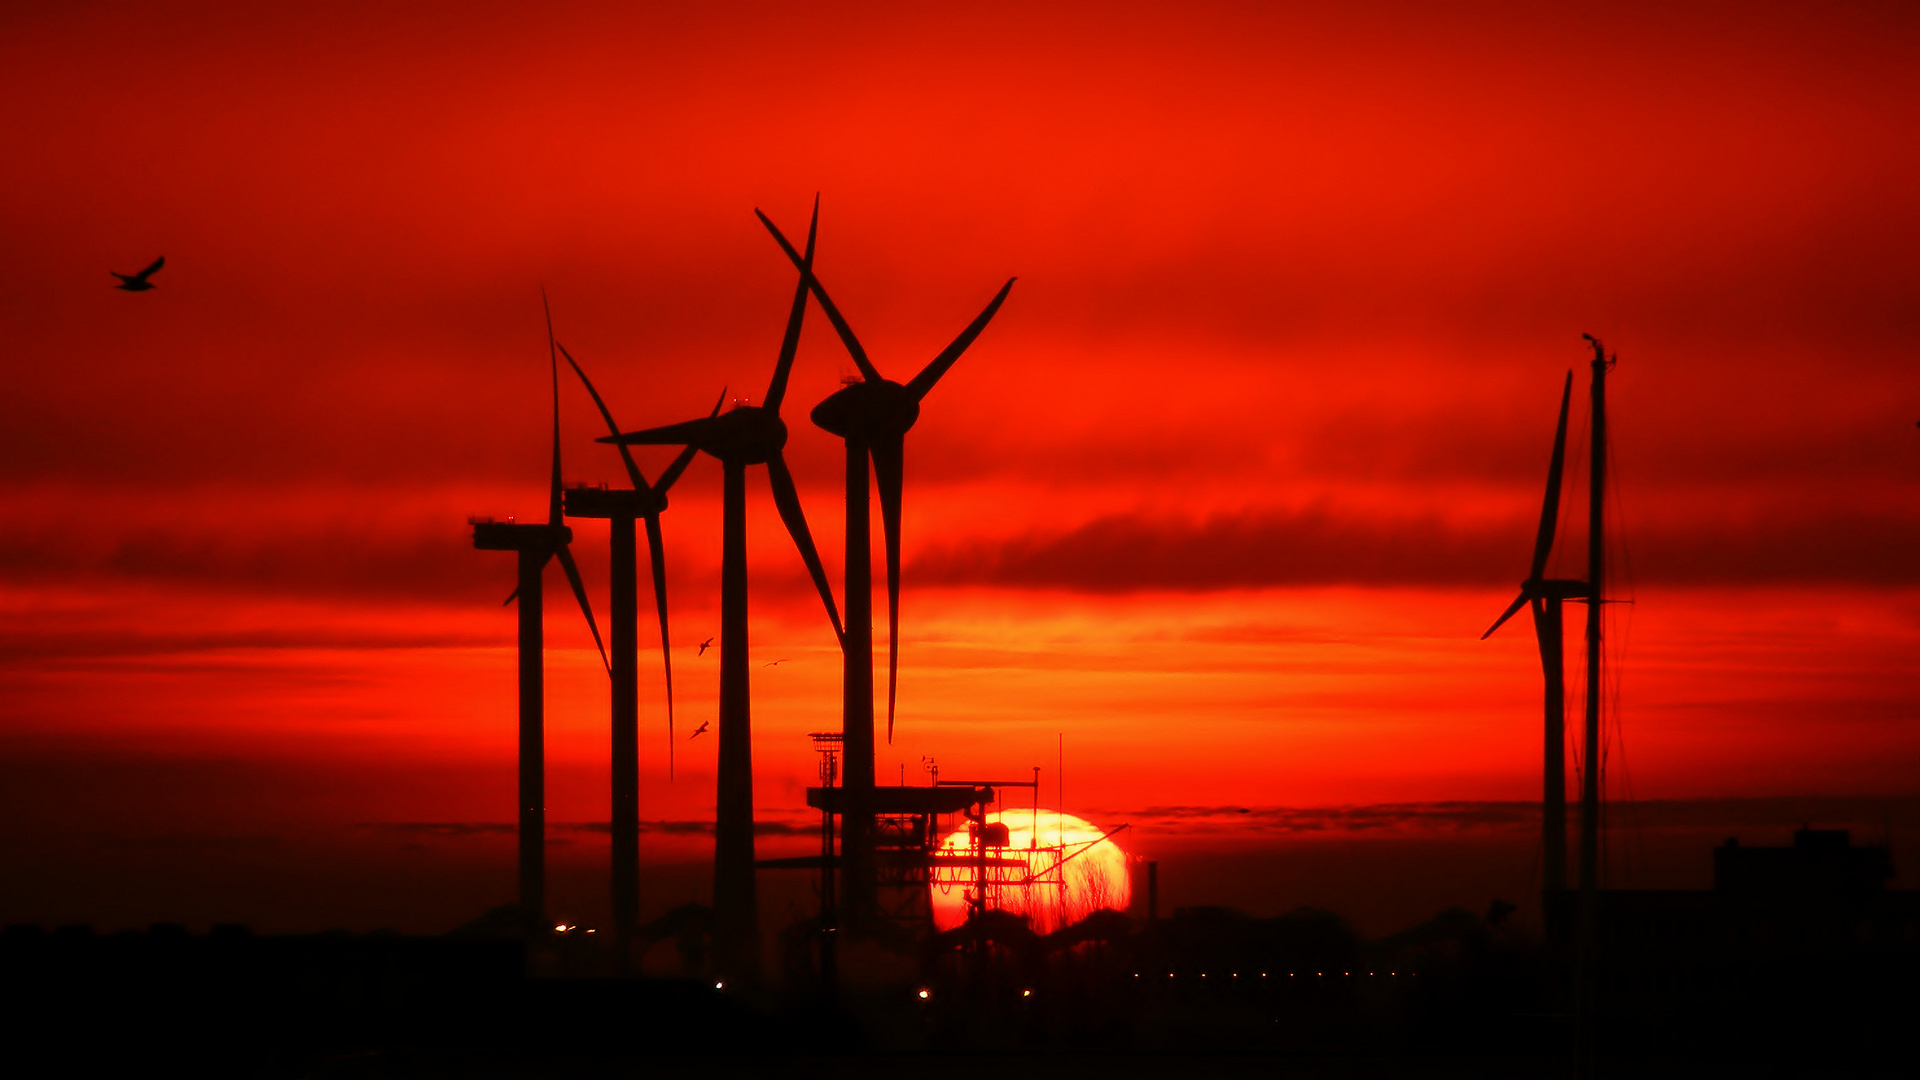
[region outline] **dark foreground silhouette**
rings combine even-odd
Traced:
[[[839,987],[823,986],[809,955],[810,926],[792,927],[779,988],[717,987],[709,977],[613,979],[607,941],[580,933],[518,937],[524,922],[504,908],[447,936],[353,935],[256,936],[235,925],[197,936],[173,925],[102,936],[87,928],[10,927],[0,937],[0,999],[12,1075],[76,1074],[173,1066],[201,1075],[330,1076],[740,1075],[892,1076],[905,1069],[940,1076],[1032,1063],[1074,1076],[1216,1075],[1571,1076],[1572,1021],[1563,984],[1565,942],[1531,935],[1499,902],[1483,915],[1453,908],[1398,934],[1366,941],[1337,915],[1309,908],[1266,919],[1219,907],[1188,908],[1146,923],[1109,909],[1046,936],[1002,911],[908,944],[862,971],[859,949],[841,951]],[[1724,850],[1719,888],[1694,893],[1607,893],[1600,938],[1612,962],[1598,991],[1602,1075],[1742,1075],[1755,1066],[1814,1074],[1910,1061],[1920,939],[1916,894],[1882,891],[1884,849],[1851,848],[1836,834],[1807,833],[1791,848]],[[711,913],[689,904],[642,929],[689,973],[706,971]]]

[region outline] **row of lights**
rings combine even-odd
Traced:
[[[1377,977],[1378,972],[1365,972],[1366,977]],[[1351,977],[1353,973],[1349,971],[1340,973],[1342,977]],[[1325,977],[1326,972],[1314,972],[1315,977]],[[1268,973],[1263,972],[1258,976],[1263,979],[1268,978]],[[1292,978],[1297,977],[1297,973],[1289,972],[1287,977]],[[1171,972],[1166,976],[1170,979],[1177,978],[1175,974]],[[1389,977],[1397,977],[1398,972],[1388,972]],[[1208,973],[1201,973],[1198,978],[1209,978]],[[1238,978],[1238,973],[1231,973],[1230,978]],[[1140,973],[1135,973],[1133,977],[1137,979],[1141,978]]]
[[[916,995],[919,1000],[929,1000],[931,996],[930,989],[924,987],[917,990]],[[1022,998],[1031,998],[1033,994],[1032,989],[1023,989],[1021,994]],[[724,990],[724,981],[716,981],[714,985],[715,990]],[[1341,972],[1342,977],[1351,977],[1353,972]],[[1367,977],[1377,977],[1377,972],[1366,972]],[[1315,972],[1315,977],[1325,977],[1325,972]],[[1263,979],[1268,978],[1268,973],[1263,972],[1258,976]],[[1398,972],[1388,972],[1389,977],[1397,977]],[[1289,972],[1287,977],[1292,978],[1296,977],[1297,973]],[[1169,980],[1177,977],[1174,973],[1168,973]],[[1208,978],[1208,973],[1202,973],[1199,978]],[[1230,978],[1238,978],[1238,973],[1231,973]],[[1142,978],[1138,972],[1132,976],[1136,979]],[[556,931],[562,931],[562,927],[556,927]]]

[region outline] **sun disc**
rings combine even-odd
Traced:
[[[1098,827],[1076,816],[1043,809],[1006,810],[988,814],[986,824],[1006,826],[1008,847],[989,849],[993,857],[1025,861],[1025,866],[996,869],[1003,882],[990,889],[991,907],[1025,916],[1036,933],[1049,933],[1104,908],[1126,909],[1131,892],[1127,853]],[[964,923],[967,912],[966,896],[973,879],[962,871],[947,870],[931,889],[935,926],[943,931]],[[948,854],[970,850],[970,834],[964,826],[944,837],[940,848]]]

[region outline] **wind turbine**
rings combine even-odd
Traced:
[[[1596,1030],[1593,981],[1599,884],[1600,808],[1603,777],[1600,746],[1603,670],[1603,605],[1605,601],[1605,504],[1607,445],[1606,376],[1618,359],[1608,357],[1601,341],[1583,334],[1592,347],[1590,413],[1588,562],[1586,582],[1565,582],[1542,579],[1557,507],[1572,376],[1568,375],[1549,480],[1548,495],[1530,578],[1522,583],[1521,595],[1488,632],[1489,636],[1527,601],[1534,605],[1548,681],[1548,771],[1547,782],[1549,826],[1557,794],[1560,828],[1548,830],[1548,845],[1559,842],[1559,866],[1554,866],[1549,845],[1549,889],[1557,872],[1560,888],[1565,886],[1564,779],[1555,766],[1561,752],[1561,632],[1557,602],[1569,599],[1586,603],[1586,669],[1582,748],[1578,869],[1574,930],[1573,985],[1576,1057],[1582,1071],[1590,1070]],[[1548,904],[1550,927],[1556,905]]]
[[[557,556],[591,630],[604,666],[612,673],[577,565],[569,552],[572,531],[564,525],[558,397],[557,359],[550,348],[553,400],[553,432],[548,521],[540,524],[473,520],[473,542],[476,549],[514,551],[518,556],[517,586],[506,602],[518,601],[519,776],[518,781],[519,905],[530,932],[545,926],[544,801],[544,737],[543,568]]]
[[[868,816],[857,808],[874,787],[874,733],[870,525],[868,460],[871,456],[881,501],[887,570],[889,631],[888,740],[892,738],[897,690],[900,541],[904,438],[919,416],[920,402],[994,317],[1016,280],[1011,277],[975,319],[953,341],[905,385],[883,378],[811,269],[811,239],[808,256],[801,256],[765,214],[756,209],[757,216],[797,267],[861,372],[861,381],[850,382],[814,408],[810,418],[815,425],[845,440],[846,459],[845,645],[843,649],[844,849],[848,862],[848,900],[856,915],[872,909],[876,884]]]
[[[741,404],[726,413],[598,440],[619,445],[681,445],[696,448],[720,460],[723,470],[723,533],[721,671],[713,900],[716,959],[724,974],[751,979],[759,967],[757,911],[754,859],[746,550],[745,477],[747,466],[765,464],[774,501],[824,603],[837,639],[844,649],[844,634],[834,600],[782,452],[789,433],[779,414],[802,327],[817,223],[817,206],[775,371],[761,406]]]
[[[1544,576],[1553,545],[1558,517],[1573,376],[1571,370],[1566,378],[1550,462],[1545,495],[1529,576],[1521,583],[1519,595],[1482,637],[1484,641],[1524,606],[1530,605],[1544,673],[1544,756],[1543,829],[1544,891],[1550,894],[1566,889],[1567,819],[1564,750],[1565,693],[1564,684],[1563,603],[1569,600],[1582,601],[1590,594],[1584,581],[1548,579]]]
[[[571,517],[608,518],[610,530],[611,748],[611,895],[614,925],[622,964],[628,959],[627,944],[639,923],[639,832],[636,519],[645,521],[659,626],[666,689],[670,776],[673,756],[673,701],[663,540],[659,516],[667,507],[667,493],[697,452],[690,446],[677,456],[654,485],[649,485],[626,446],[618,448],[633,487],[629,491],[579,487],[565,492],[565,512]],[[614,435],[620,431],[610,411],[579,363],[554,338],[548,310],[549,345],[567,359]]]

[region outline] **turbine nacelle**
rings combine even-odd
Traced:
[[[621,445],[672,445],[691,446],[720,460],[745,465],[765,464],[780,456],[788,437],[788,428],[777,413],[763,406],[742,405],[720,415],[687,422],[600,438],[599,442]]]
[[[665,492],[651,489],[645,490],[613,489],[602,487],[573,487],[566,490],[564,496],[564,510],[567,517],[604,519],[618,517],[642,518],[663,513],[669,507]]]
[[[815,425],[840,438],[858,438],[871,442],[882,438],[903,436],[916,422],[920,412],[919,401],[901,384],[888,380],[850,382],[816,406],[809,416]]]
[[[481,521],[473,523],[473,542],[476,550],[545,551],[549,553],[570,543],[574,537],[572,531],[568,526],[533,523]]]

